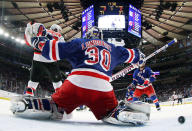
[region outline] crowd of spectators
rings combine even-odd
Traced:
[[[12,68],[8,67],[0,66],[0,88],[1,90],[5,90],[11,92],[15,92],[19,94],[22,94],[27,84],[28,74],[24,71],[21,69],[18,70],[17,68]]]
[[[192,97],[192,81],[187,82],[189,83],[181,84],[171,84],[157,85],[159,86],[155,85],[156,93],[159,99],[159,100],[163,102],[163,101],[172,100],[171,96],[173,95],[173,91],[174,93],[175,91],[176,95],[181,95],[185,98]]]
[[[4,90],[9,92],[13,92],[19,94],[23,94],[25,91],[26,85],[27,87],[27,81],[28,83],[30,72],[29,74],[30,69],[26,68],[24,68],[21,66],[15,66],[3,63],[0,63],[0,90]],[[50,96],[54,91],[54,89],[51,81],[45,76],[40,82],[36,91],[35,94],[37,97],[41,97]],[[61,73],[62,78],[62,82],[66,77],[64,72]]]

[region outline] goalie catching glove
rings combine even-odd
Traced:
[[[47,40],[50,40],[46,37],[42,36],[43,37],[35,37],[31,38],[32,46],[33,47],[37,50],[42,51],[43,48]]]

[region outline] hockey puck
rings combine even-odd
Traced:
[[[182,124],[185,122],[185,117],[184,116],[180,116],[178,119],[178,121],[181,125]]]

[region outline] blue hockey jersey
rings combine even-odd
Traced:
[[[146,67],[142,70],[139,69],[139,68],[134,71],[133,76],[133,83],[136,87],[141,89],[145,88],[144,83],[147,79],[149,80],[149,84],[150,84],[155,81],[155,76],[152,70],[150,69],[152,68]]]
[[[134,49],[127,49],[120,46],[115,46],[102,40],[96,39],[90,39],[92,40],[86,39],[76,39],[69,42],[58,42],[56,45],[56,41],[47,41],[44,48],[43,47],[42,55],[46,57],[47,59],[60,60],[66,58],[72,65],[73,69],[80,68],[88,68],[95,69],[104,73],[110,76],[112,75],[112,71],[117,65],[125,62],[130,63],[134,63],[138,62],[139,58],[138,50]]]
[[[135,63],[139,61],[139,53],[137,49],[127,49],[123,47],[114,45],[99,39],[84,39],[78,38],[80,39],[75,39],[70,42],[61,42],[53,40],[48,40],[43,48],[42,53],[42,55],[48,59],[56,61],[59,60],[65,59],[65,58],[71,63],[73,68],[72,72],[67,79],[71,81],[74,84],[80,87],[102,91],[108,91],[112,90],[112,87],[109,81],[111,79],[112,71],[118,64],[125,63]],[[100,86],[102,85],[103,87]]]

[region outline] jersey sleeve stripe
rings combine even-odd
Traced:
[[[57,60],[60,60],[59,53],[59,47],[58,46],[59,42],[57,40],[56,45],[56,56]]]
[[[34,54],[42,54],[39,52],[34,52]]]
[[[125,63],[132,63],[134,59],[135,53],[133,49],[127,49],[129,54],[129,56]]]
[[[49,48],[48,46],[49,52],[49,57],[52,61],[53,60],[52,57],[52,42],[54,41],[50,40],[49,43]]]
[[[53,40],[52,45],[52,59],[56,61],[57,60],[56,55],[56,40]]]

